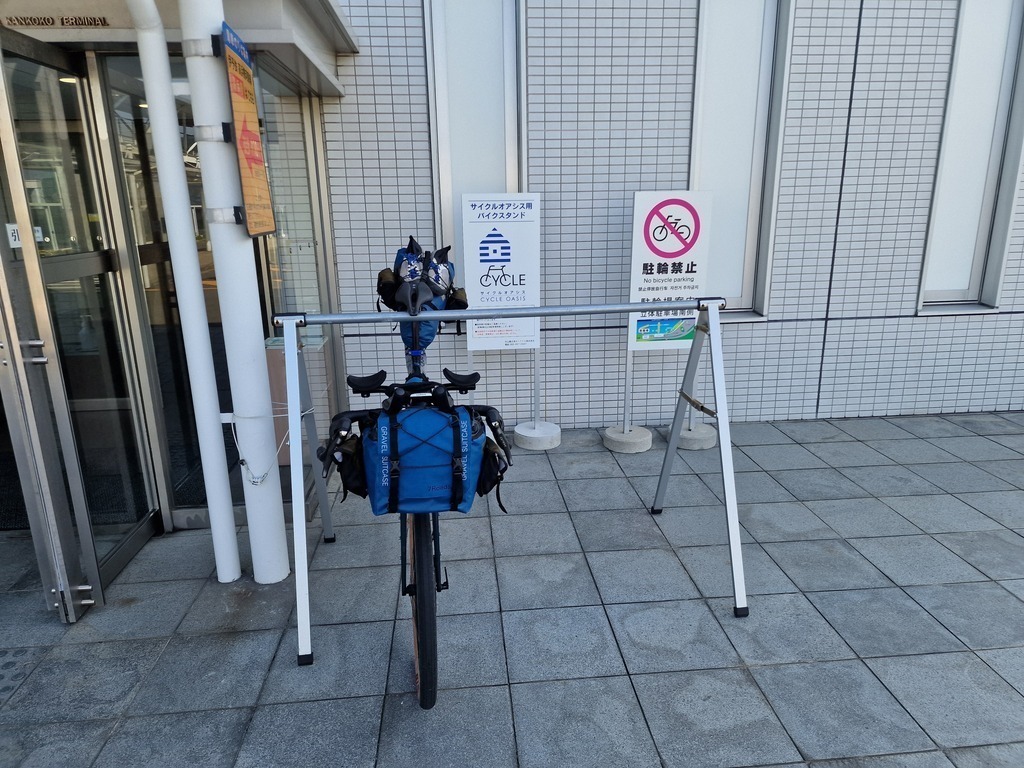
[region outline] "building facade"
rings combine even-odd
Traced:
[[[1021,0],[591,0],[566,4],[536,0],[299,0],[255,3],[225,2],[225,19],[254,52],[264,146],[279,231],[252,241],[267,337],[274,312],[368,312],[376,306],[375,280],[411,234],[430,249],[450,244],[460,265],[462,194],[529,192],[540,196],[542,304],[572,305],[626,302],[635,191],[695,190],[711,198],[708,294],[728,299],[723,338],[732,419],[742,421],[1022,409],[1021,344],[1024,333],[1024,214],[1021,210],[1024,113]],[[4,530],[31,529],[39,563],[67,560],[69,583],[106,584],[154,531],[205,524],[195,428],[134,32],[121,0],[96,3],[86,17],[55,0],[10,1],[0,14],[4,90],[3,111],[4,343],[22,374],[3,383],[7,432]],[[478,369],[484,377],[480,399],[499,406],[510,424],[531,418],[535,371],[541,373],[542,417],[567,429],[620,424],[628,391],[633,423],[667,425],[677,394],[684,359],[670,352],[637,353],[627,375],[625,318],[606,315],[543,320],[540,351],[467,352],[465,338],[448,326],[429,352],[428,371]],[[398,335],[386,326],[347,326],[307,332],[306,359],[319,423],[347,404],[343,374],[405,370]],[[180,114],[181,156],[189,178],[213,344],[220,344],[216,282],[232,278],[212,271],[176,2],[161,2]],[[237,483],[246,482],[230,428],[224,438]],[[232,410],[222,364],[222,411]],[[65,579],[43,573],[45,590]]]

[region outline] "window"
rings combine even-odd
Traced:
[[[731,308],[754,309],[755,268],[758,249],[758,230],[774,55],[777,0],[738,3],[702,1],[699,13],[698,45],[690,168],[690,189],[712,193],[713,238],[708,293],[725,297]]]
[[[1018,0],[962,0],[960,11],[926,251],[921,296],[922,306],[971,303],[996,306],[1021,156],[1020,123],[1021,98],[1014,93],[1019,53],[1023,3]]]

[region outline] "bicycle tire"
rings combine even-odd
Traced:
[[[431,515],[427,514],[408,514],[410,562],[415,588],[411,596],[414,655],[417,690],[420,708],[431,709],[436,702],[437,684],[437,653],[436,590],[433,557],[433,544],[431,532]]]

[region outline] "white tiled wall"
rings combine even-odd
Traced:
[[[729,323],[723,333],[732,418],[738,421],[1024,408],[1020,355],[1024,312],[1024,213],[1017,206],[999,313],[936,317],[917,314],[920,275],[958,13],[957,0],[794,0],[780,150],[773,238],[766,319]],[[697,0],[548,2],[525,0],[527,189],[542,196],[543,303],[550,305],[625,301],[633,191],[687,188],[697,32]],[[339,61],[348,96],[326,110],[333,214],[344,309],[366,310],[373,306],[375,276],[409,233],[431,233],[438,213],[433,189],[422,3],[412,0],[373,4],[364,0],[343,3],[360,42],[360,55]],[[618,315],[553,319],[543,322],[544,417],[566,428],[618,424],[622,419],[625,366],[624,322]],[[487,383],[477,400],[493,401],[513,424],[531,414],[533,362],[529,352],[493,352],[474,357]],[[664,424],[670,420],[682,367],[675,354],[637,354],[633,374],[633,423]],[[400,345],[388,329],[367,327],[347,331],[346,350],[350,371],[401,370]],[[466,370],[464,345],[447,337],[432,347],[437,363]],[[706,398],[711,372],[705,367],[699,387]]]

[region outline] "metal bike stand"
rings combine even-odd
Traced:
[[[743,566],[733,463],[719,320],[719,305],[708,299],[699,311],[694,340],[690,350],[672,425],[669,432],[668,443],[654,500],[650,512],[654,514],[661,514],[671,474],[672,465],[676,457],[676,444],[682,429],[688,408],[693,408],[716,418],[719,435],[718,442],[720,453],[734,596],[734,615],[740,618],[749,614]],[[701,352],[705,339],[709,339],[715,402],[715,409],[709,408],[692,395]]]
[[[740,540],[720,334],[719,309],[725,306],[724,299],[716,297],[696,300],[659,302],[655,307],[648,303],[622,303],[618,304],[431,311],[428,316],[431,321],[452,322],[462,320],[562,316],[679,310],[698,311],[698,329],[689,355],[672,428],[652,513],[660,513],[675,450],[673,445],[688,404],[696,401],[688,394],[695,378],[698,358],[705,338],[710,340],[715,399],[715,414],[718,424],[735,600],[734,615],[744,616],[748,614]],[[298,328],[314,325],[329,325],[418,322],[425,319],[423,314],[415,316],[397,312],[310,315],[289,313],[276,315],[273,322],[283,328],[289,431],[297,435],[301,427],[301,371],[298,343]],[[295,566],[296,608],[299,666],[312,664],[308,571],[304,503],[292,504]],[[292,487],[302,487],[302,440],[293,440],[290,445]]]
[[[304,431],[310,465],[313,470],[313,476],[321,514],[324,543],[333,543],[335,539],[330,502],[325,480],[319,468],[317,453],[320,444],[304,356],[301,349],[297,351],[300,380],[302,417],[305,427]],[[305,497],[305,488],[303,484],[302,489],[303,504]],[[295,494],[293,490],[292,498],[295,505]]]

